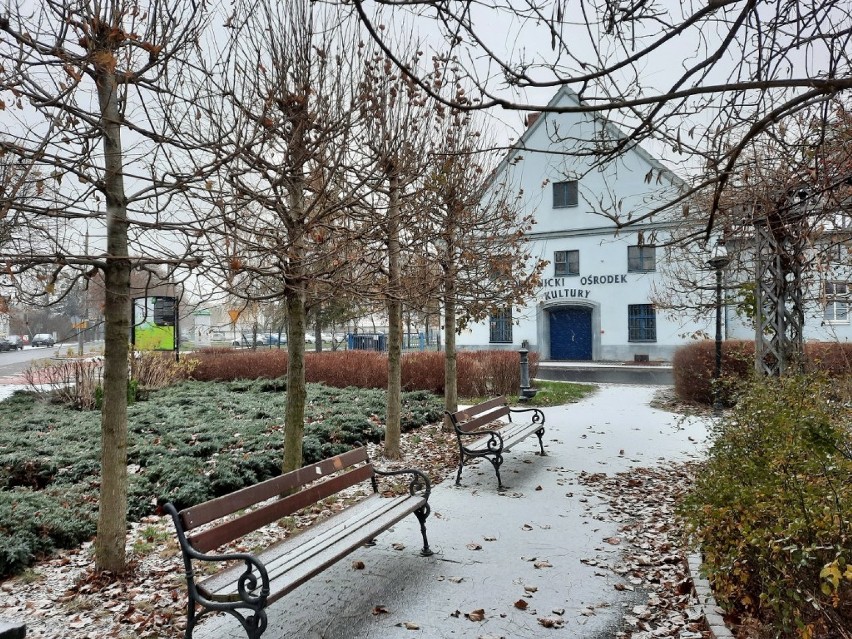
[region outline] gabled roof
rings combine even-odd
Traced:
[[[495,174],[499,174],[519,153],[528,151],[547,153],[544,149],[537,149],[533,147],[527,147],[528,142],[544,124],[549,114],[558,115],[558,112],[544,111],[530,124],[515,143],[495,170]],[[634,142],[627,147],[627,151],[634,151],[641,158],[662,175],[666,175],[675,186],[686,186],[685,181],[658,160],[638,144]],[[579,95],[567,86],[562,86],[554,95],[548,103],[546,109],[555,108],[566,101],[578,106],[582,104]],[[582,116],[590,116],[594,121],[603,123],[606,132],[615,139],[624,139],[628,138],[617,126],[597,113],[577,113]]]

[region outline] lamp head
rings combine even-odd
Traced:
[[[711,252],[711,256],[707,263],[712,269],[719,270],[723,269],[730,263],[730,259],[723,243],[717,242],[714,246]]]

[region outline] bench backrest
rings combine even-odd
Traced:
[[[373,468],[368,459],[366,448],[361,447],[342,454],[307,466],[180,511],[179,516],[184,529],[188,532],[201,526],[251,507],[281,495],[286,495],[220,524],[186,536],[189,542],[198,552],[207,552],[232,541],[356,484],[373,477]]]
[[[510,415],[510,413],[505,396],[500,396],[477,405],[460,410],[452,414],[453,420],[459,429],[464,432],[470,432],[478,430],[487,425],[505,416]]]

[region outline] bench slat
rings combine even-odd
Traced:
[[[320,529],[299,546],[298,555],[281,556],[280,551],[274,551],[272,556],[265,563],[270,576],[290,570],[295,565],[307,560],[312,556],[318,553],[334,539],[348,535],[357,528],[369,526],[373,520],[399,509],[401,502],[413,499],[409,504],[424,503],[421,497],[409,496],[390,498],[375,496],[368,499],[362,508],[357,510],[347,509],[345,521],[329,527]],[[415,506],[408,512],[415,510]],[[399,517],[405,516],[406,512]]]
[[[522,441],[544,426],[539,423],[511,423],[500,429],[500,433],[503,439],[503,451],[507,452],[516,444]],[[470,450],[486,450],[490,437],[486,436],[464,447]]]
[[[484,402],[480,404],[462,409],[452,414],[458,424],[460,424],[481,414],[503,406],[507,403],[505,396],[500,396]]]
[[[279,495],[284,494],[296,488],[353,465],[367,461],[367,448],[359,447],[333,458],[324,460],[242,489],[229,494],[180,511],[181,522],[187,531]]]
[[[258,508],[239,517],[193,535],[188,536],[189,543],[200,552],[207,552],[241,537],[292,513],[372,477],[373,471],[372,465],[367,464],[307,487],[298,492]]]
[[[510,414],[510,410],[508,406],[501,406],[490,412],[471,419],[458,425],[460,430],[465,433],[477,431]],[[502,422],[489,429],[496,430],[504,428],[508,422]]]
[[[270,579],[271,592],[269,603],[277,600],[329,566],[370,540],[425,504],[423,497],[409,495],[393,498],[383,498],[375,495],[345,510],[345,521],[341,522],[336,517],[316,525],[295,536],[269,547],[258,555],[258,559],[266,566]],[[237,565],[207,579],[198,585],[210,597],[225,599],[236,589],[236,581],[244,570],[244,565]]]

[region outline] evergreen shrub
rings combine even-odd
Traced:
[[[96,531],[97,513],[97,491],[90,490],[88,486],[64,484],[42,490],[20,487],[0,491],[0,576],[14,574],[57,547],[73,547],[92,537]]]
[[[704,568],[717,598],[734,618],[755,617],[774,630],[765,636],[792,637],[835,637],[837,628],[852,629],[852,432],[849,425],[852,411],[847,403],[837,401],[833,382],[824,375],[753,379],[742,388],[736,405],[722,422],[715,422],[709,454],[681,511],[703,552]]]
[[[217,382],[184,382],[151,393],[150,401],[137,402],[128,408],[128,518],[136,520],[153,512],[159,502],[172,501],[180,509],[280,474],[286,401],[283,378]],[[40,399],[34,394],[19,393],[0,403],[0,512],[0,577],[17,572],[54,548],[77,545],[95,534],[99,476],[100,415],[93,411],[80,411]],[[308,383],[304,464],[346,451],[358,443],[381,440],[386,417],[384,392],[379,389],[341,389]],[[429,392],[403,392],[402,428],[406,430],[442,419],[443,401]]]

